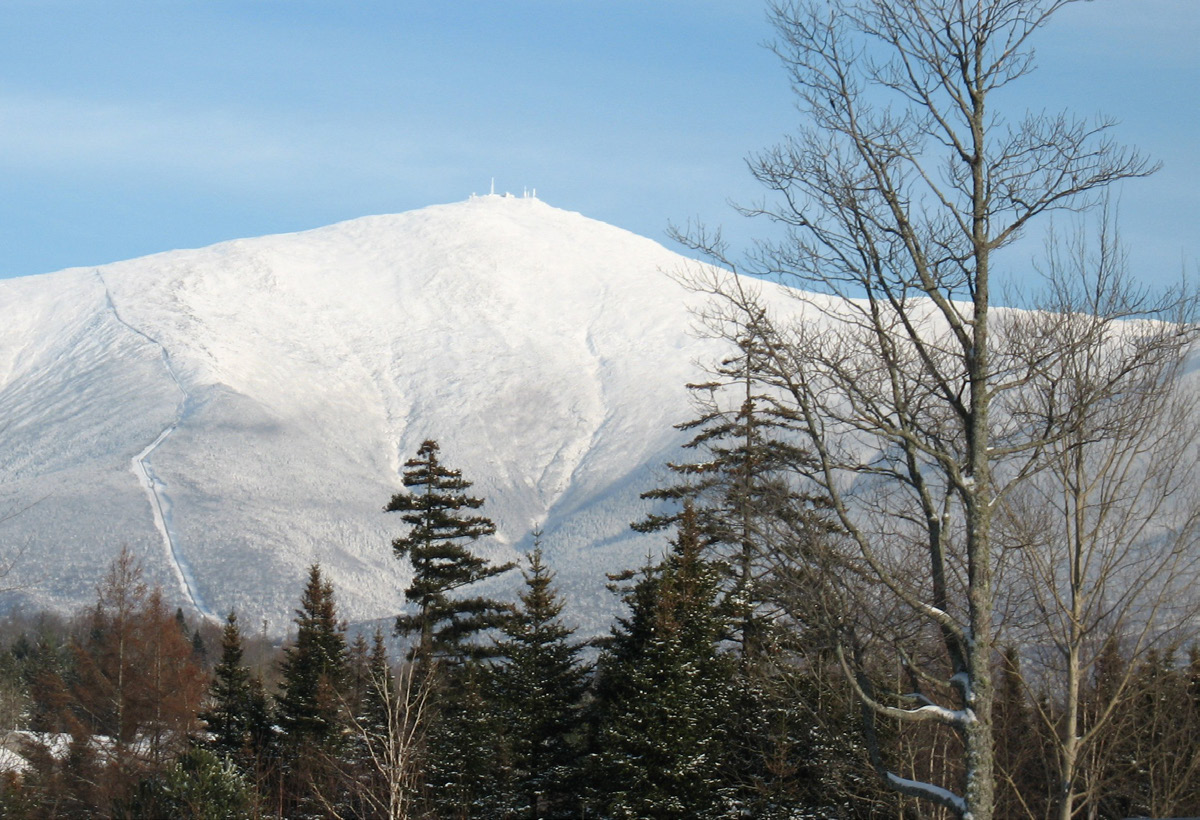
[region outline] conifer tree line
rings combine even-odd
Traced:
[[[220,628],[170,612],[127,550],[114,561],[92,608],[70,620],[9,618],[1,663],[8,762],[1,776],[0,809],[5,817],[354,818],[853,818],[928,817],[927,808],[877,777],[878,755],[910,779],[951,784],[963,774],[960,742],[949,726],[908,733],[897,723],[865,718],[824,631],[839,594],[821,579],[826,543],[840,537],[827,505],[796,481],[812,464],[754,369],[755,344],[745,340],[707,383],[692,386],[702,414],[684,425],[694,458],[667,466],[673,479],[645,495],[669,503],[634,527],[663,533],[663,551],[640,568],[609,576],[623,611],[605,637],[584,643],[568,623],[539,537],[520,568],[524,583],[516,601],[489,600],[470,587],[514,567],[482,560],[471,544],[495,531],[461,473],[442,464],[438,443],[428,440],[405,466],[404,489],[387,504],[408,527],[393,543],[394,554],[415,567],[405,611],[389,629],[352,633],[337,613],[336,592],[315,564],[310,569],[295,610],[294,633],[281,647],[246,631],[233,612]],[[1100,647],[1075,717],[1083,732],[1102,726],[1083,766],[1088,814],[1099,819],[1200,813],[1200,649],[1161,644],[1132,664],[1115,633]],[[1035,656],[1013,645],[995,658],[996,817],[1056,817],[1063,773],[1058,732],[1066,716],[1058,692],[1040,683]],[[921,687],[898,649],[891,664],[872,667],[861,681],[878,698],[902,703]]]

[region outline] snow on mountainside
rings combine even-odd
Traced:
[[[174,602],[218,617],[234,607],[247,625],[266,620],[272,633],[287,629],[309,564],[319,561],[335,585],[344,615],[353,620],[387,618],[400,610],[409,575],[389,550],[403,523],[381,509],[399,485],[401,465],[426,437],[440,440],[445,463],[462,469],[500,530],[482,549],[503,561],[528,549],[532,527],[543,526],[545,548],[571,603],[567,614],[591,632],[603,627],[614,608],[603,573],[640,564],[665,538],[633,534],[627,525],[645,511],[638,497],[683,439],[671,426],[691,416],[685,384],[721,349],[690,334],[692,296],[667,275],[685,261],[652,241],[530,199],[489,196],[397,215],[370,217],[302,233],[245,240],[0,283],[0,513],[25,510],[0,525],[0,547],[24,550],[0,606],[73,607],[90,601],[101,573],[123,544],[131,547]],[[519,580],[515,573],[494,592],[505,595]]]

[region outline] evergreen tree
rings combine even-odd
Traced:
[[[253,811],[252,787],[228,759],[222,760],[207,750],[196,748],[185,753],[165,772],[142,781],[129,799],[114,807],[113,817],[134,820],[142,818],[174,818],[192,820],[244,820],[257,816]]]
[[[337,619],[332,585],[322,579],[319,564],[310,568],[308,582],[302,595],[301,606],[296,612],[297,635],[294,644],[285,649],[285,657],[281,665],[282,689],[278,704],[278,720],[287,736],[289,744],[322,743],[336,737],[339,725],[339,694],[346,672],[346,647],[344,633]]]
[[[378,628],[374,634],[368,664],[369,673],[364,697],[359,711],[361,724],[374,736],[383,737],[393,730],[391,725],[393,721],[396,684],[382,630]]]
[[[337,619],[332,585],[322,579],[319,565],[313,565],[296,614],[297,634],[294,644],[287,648],[281,665],[282,683],[277,705],[277,720],[283,732],[279,789],[286,816],[319,815],[336,798],[337,779],[332,765],[341,753],[339,746],[342,737],[343,715],[342,687],[346,676],[346,648],[344,631]]]
[[[731,667],[728,656],[719,655],[717,647],[726,625],[718,607],[718,575],[711,563],[703,558],[695,516],[689,503],[685,509],[671,554],[660,565],[646,569],[626,595],[630,616],[621,618],[600,661],[595,707],[597,727],[591,759],[591,796],[603,813],[618,818],[672,818],[721,816],[724,812],[721,775],[725,750],[725,719],[729,707]]]
[[[689,385],[702,415],[676,427],[694,434],[684,448],[698,452],[697,460],[666,465],[679,479],[672,484],[643,493],[643,498],[675,502],[681,506],[666,513],[656,513],[633,525],[634,530],[649,532],[679,526],[684,501],[691,503],[705,554],[723,573],[724,604],[730,612],[734,636],[743,655],[752,657],[769,645],[772,616],[769,578],[782,552],[797,557],[792,542],[813,539],[831,528],[824,514],[827,499],[798,489],[799,478],[816,467],[810,452],[797,445],[797,419],[794,412],[783,407],[763,384],[768,358],[766,340],[752,322],[738,341],[738,354],[720,363],[711,382]]]
[[[406,462],[402,482],[411,492],[396,493],[384,510],[402,512],[402,520],[412,527],[408,535],[394,539],[392,546],[397,559],[410,559],[414,577],[404,596],[418,609],[415,614],[398,616],[396,627],[397,634],[418,637],[411,654],[427,659],[442,656],[460,658],[478,654],[478,646],[470,642],[480,631],[500,625],[508,607],[485,597],[451,597],[452,593],[511,569],[514,564],[496,566],[470,552],[468,545],[481,537],[495,534],[495,524],[485,517],[466,513],[481,507],[484,500],[465,494],[471,483],[462,478],[461,471],[444,467],[438,457],[439,445],[430,439],[421,444],[416,457]]]
[[[691,461],[668,464],[675,482],[643,494],[646,499],[691,504],[705,557],[721,572],[721,606],[730,619],[727,637],[737,655],[727,727],[726,789],[736,803],[757,816],[793,801],[799,792],[819,792],[817,767],[808,766],[798,757],[817,747],[827,751],[837,746],[833,738],[816,739],[823,733],[806,704],[796,704],[792,685],[814,694],[811,684],[824,681],[792,666],[808,647],[806,601],[820,597],[809,581],[822,542],[833,528],[826,497],[805,491],[805,476],[817,468],[814,457],[799,442],[797,413],[781,405],[770,385],[770,340],[763,326],[752,316],[738,337],[736,354],[717,365],[712,382],[690,385],[700,416],[677,427],[693,434],[685,448],[697,454]],[[679,524],[683,514],[678,507],[633,524],[638,531],[653,531]]]
[[[387,818],[393,820],[409,817],[418,797],[426,725],[423,716],[429,697],[428,677],[416,678],[416,664],[409,664],[396,676],[389,659],[382,630],[377,629],[366,662],[366,683],[353,718],[350,743],[341,768],[343,779],[347,781],[348,810],[343,816]]]
[[[271,734],[268,708],[261,681],[257,680],[243,663],[243,642],[235,611],[230,611],[222,635],[222,651],[220,660],[213,670],[209,706],[200,716],[207,724],[211,747],[218,755],[230,758],[245,767],[264,756]]]
[[[436,818],[502,817],[513,800],[509,790],[511,765],[504,740],[507,728],[495,701],[488,692],[488,672],[483,660],[469,659],[444,671],[443,685],[437,692],[437,708],[428,731],[425,755],[425,781],[429,789],[429,807]]]
[[[544,563],[539,541],[540,533],[535,533],[535,547],[529,557],[529,568],[525,575],[525,590],[520,596],[521,606],[503,628],[503,639],[497,644],[497,665],[492,674],[493,692],[505,725],[513,800],[511,810],[521,817],[539,818],[571,815],[578,791],[577,772],[580,739],[575,737],[587,673],[578,656],[584,645],[570,640],[574,630],[565,626],[559,618],[564,604],[553,588],[553,574]]]
[[[1035,725],[1022,674],[1019,653],[1010,645],[1002,654],[993,717],[995,727],[996,763],[998,772],[996,797],[997,817],[1018,817],[1025,811],[1037,817],[1046,815],[1054,787],[1051,778],[1047,777],[1049,760],[1045,757],[1045,744],[1038,742],[1044,729]]]

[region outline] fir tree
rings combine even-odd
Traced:
[[[359,720],[371,735],[381,737],[386,736],[390,729],[392,707],[396,685],[382,630],[378,628],[374,634],[367,663],[368,673],[364,695],[359,708]]]
[[[114,818],[187,818],[191,820],[245,820],[257,816],[253,810],[252,787],[228,759],[223,760],[207,750],[198,748],[187,751],[165,772],[142,781],[129,799],[116,806],[113,813]]]
[[[771,386],[769,331],[752,315],[738,336],[736,354],[717,365],[712,382],[689,385],[701,414],[676,428],[693,433],[685,448],[697,454],[692,460],[668,464],[675,482],[643,494],[644,498],[679,504],[632,525],[645,533],[681,524],[681,507],[691,505],[703,554],[721,574],[721,605],[730,622],[725,638],[737,656],[727,726],[726,789],[732,800],[758,816],[801,792],[817,792],[815,772],[796,758],[812,747],[832,748],[832,738],[817,739],[822,733],[781,682],[804,677],[805,672],[791,668],[796,650],[808,641],[807,601],[822,598],[810,581],[824,540],[834,528],[826,496],[804,490],[807,477],[818,465],[810,452],[798,444],[800,423],[795,411],[783,406]]]
[[[565,816],[571,812],[577,789],[578,740],[575,736],[587,673],[578,656],[584,645],[570,640],[574,630],[565,626],[559,618],[564,604],[553,588],[553,574],[544,563],[539,541],[540,533],[535,533],[535,547],[530,555],[520,607],[503,628],[504,638],[497,644],[497,666],[493,672],[493,691],[506,726],[514,803],[510,808],[521,817]]]
[[[626,597],[631,613],[620,621],[600,662],[596,709],[597,729],[592,757],[592,797],[609,816],[671,818],[720,816],[724,810],[721,799],[726,717],[732,664],[716,650],[726,625],[718,607],[718,573],[701,555],[701,539],[691,507],[686,504],[672,552],[662,564],[644,571]]]
[[[1002,653],[1000,671],[993,709],[996,749],[996,763],[1000,776],[997,782],[996,803],[998,817],[1017,817],[1023,810],[1040,817],[1045,815],[1054,786],[1047,776],[1049,761],[1043,756],[1045,742],[1039,742],[1039,727],[1034,725],[1034,716],[1026,692],[1018,651],[1010,645]]]
[[[287,816],[319,815],[338,798],[335,764],[341,750],[343,719],[342,687],[346,676],[346,648],[344,632],[337,619],[332,585],[322,579],[319,565],[313,565],[296,614],[297,633],[295,643],[287,648],[281,665],[282,683],[277,705],[277,720],[283,732],[279,788],[284,811]]]
[[[434,817],[442,818],[503,817],[512,800],[508,786],[510,765],[503,739],[507,731],[502,716],[488,690],[488,674],[484,662],[477,659],[469,659],[446,670],[442,688],[438,692],[437,710],[428,729],[424,779],[429,788],[429,804]]]
[[[676,427],[694,434],[684,448],[698,452],[698,459],[666,465],[679,478],[675,483],[643,493],[643,498],[675,502],[681,506],[666,513],[655,513],[632,526],[645,533],[679,526],[683,501],[691,504],[704,553],[723,573],[724,605],[729,609],[737,642],[743,656],[754,657],[770,642],[769,576],[777,562],[767,558],[777,554],[785,543],[812,539],[829,530],[825,498],[796,489],[798,478],[816,467],[811,453],[795,444],[798,421],[794,412],[781,407],[764,384],[768,344],[758,329],[751,325],[738,341],[739,353],[717,366],[714,381],[689,385],[702,415]]]
[[[200,716],[207,724],[211,749],[219,755],[227,757],[244,766],[262,757],[270,737],[270,721],[266,699],[261,682],[257,680],[243,663],[243,642],[235,611],[228,614],[222,634],[222,656],[213,670],[209,706]]]
[[[409,664],[396,676],[388,656],[382,630],[377,629],[366,662],[366,679],[364,691],[353,717],[350,743],[342,767],[343,778],[348,780],[348,810],[342,816],[394,818],[398,820],[409,817],[418,797],[426,725],[423,719],[429,696],[428,677],[416,678],[416,664]]]
[[[322,579],[319,565],[313,565],[296,616],[297,632],[295,643],[285,650],[285,657],[281,665],[282,691],[278,705],[278,719],[288,738],[289,744],[322,743],[337,736],[339,704],[338,694],[346,672],[346,647],[344,633],[337,619],[332,585]]]
[[[397,559],[410,559],[414,577],[404,596],[418,609],[415,614],[398,616],[396,626],[397,634],[418,637],[412,654],[428,659],[440,656],[459,658],[478,654],[478,646],[470,642],[480,631],[500,625],[508,608],[485,597],[451,597],[452,593],[511,569],[514,564],[496,566],[470,552],[468,545],[481,537],[495,534],[495,524],[484,516],[466,514],[483,506],[483,500],[465,494],[471,483],[462,478],[461,471],[444,467],[438,458],[439,445],[430,439],[421,444],[416,457],[406,462],[402,483],[413,491],[396,493],[384,510],[402,512],[402,520],[413,527],[408,535],[394,539],[392,546]]]

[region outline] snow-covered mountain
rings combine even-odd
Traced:
[[[20,553],[0,606],[72,608],[93,599],[96,582],[122,545],[129,546],[173,601],[218,617],[234,607],[248,626],[265,620],[274,634],[287,629],[309,564],[319,561],[334,584],[344,615],[354,620],[387,618],[400,610],[409,571],[391,556],[390,541],[404,526],[381,508],[400,486],[400,467],[426,437],[439,439],[445,463],[462,469],[500,530],[481,550],[505,560],[527,551],[535,525],[571,604],[567,614],[590,631],[602,627],[613,607],[603,573],[640,565],[665,539],[634,534],[627,525],[645,511],[639,498],[683,439],[671,426],[691,416],[685,385],[721,348],[690,333],[695,298],[670,277],[685,261],[652,241],[529,198],[486,196],[398,215],[369,217],[303,233],[257,238],[0,283],[0,518],[0,547]]]

